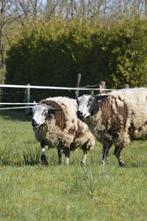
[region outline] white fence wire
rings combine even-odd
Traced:
[[[34,106],[23,106],[19,107],[8,107],[0,108],[0,110],[12,110],[25,109],[32,108]]]
[[[55,90],[59,90],[76,91],[97,91],[97,92],[101,90],[106,91],[111,91],[114,89],[102,89],[98,88],[82,87],[65,87],[49,86],[36,86],[28,84],[26,85],[18,85],[4,84],[0,84],[0,88],[16,88],[29,90],[28,91],[29,96],[28,94],[29,97],[30,95],[30,89],[40,89]],[[15,107],[0,107],[0,110],[9,110],[26,109],[31,108],[36,104],[34,103],[28,102],[20,103],[0,102],[0,105],[6,106],[8,105],[12,106],[13,104]],[[18,105],[22,105],[17,107],[16,106]],[[26,100],[29,101],[29,99]],[[22,106],[23,105],[25,106]]]
[[[35,105],[37,103],[32,102],[34,103],[12,103],[0,102],[0,105]]]
[[[65,87],[49,86],[38,86],[28,85],[30,84],[26,85],[14,85],[4,84],[0,84],[0,88],[19,88],[28,89],[26,88],[35,89],[43,89],[58,90],[70,90],[68,91],[72,90],[77,91],[75,90],[84,91],[97,91],[101,90],[100,88],[96,88],[80,87]],[[104,89],[102,90],[109,91],[114,90],[112,89]]]

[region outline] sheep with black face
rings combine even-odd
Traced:
[[[84,95],[77,99],[78,107],[78,111],[77,113],[80,119],[87,119],[87,122],[91,130],[96,137],[103,145],[102,158],[102,162],[105,163],[107,155],[113,143],[115,147],[114,153],[118,160],[120,166],[125,166],[125,162],[121,159],[120,154],[121,156],[121,151],[125,146],[129,144],[134,140],[146,140],[147,138],[147,88],[134,88],[132,89],[125,89],[115,90],[111,92],[106,95],[96,95],[98,96]]]
[[[46,164],[48,163],[45,154],[45,148],[46,144],[49,148],[57,147],[58,151],[59,163],[61,163],[62,151],[64,152],[65,156],[65,160],[66,164],[69,164],[70,151],[79,148],[83,149],[83,157],[81,163],[85,165],[87,154],[87,152],[93,148],[95,144],[95,139],[93,135],[90,131],[87,125],[83,122],[77,117],[77,107],[76,100],[65,97],[51,97],[53,98],[48,98],[39,102],[39,104],[34,107],[33,110],[32,124],[34,133],[36,138],[40,143],[41,147],[41,159],[42,163]]]

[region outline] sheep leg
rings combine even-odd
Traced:
[[[83,150],[83,154],[81,162],[80,161],[81,166],[85,165],[86,163],[87,155],[87,151],[85,150]]]
[[[63,163],[62,162],[62,152],[63,152],[62,148],[62,144],[60,142],[57,147],[58,151],[58,154],[59,164]]]
[[[63,163],[62,162],[62,150],[60,149],[58,149],[58,154],[59,164]]]
[[[65,159],[65,164],[68,165],[69,165],[69,164],[70,150],[67,148],[64,149]]]
[[[102,156],[102,164],[104,165],[106,162],[107,157],[109,152],[109,150],[112,144],[107,144],[109,143],[103,145]]]
[[[117,159],[118,159],[119,165],[119,166],[124,167],[125,167],[126,164],[125,163],[121,158],[121,155],[122,147],[116,146],[115,147],[114,153]]]
[[[41,149],[40,158],[43,165],[48,165],[48,162],[45,155],[45,142],[43,141],[41,141]]]
[[[87,142],[82,145],[83,152],[83,156],[81,162],[80,161],[81,166],[85,165],[86,163],[87,155],[87,151],[89,147],[89,139]]]

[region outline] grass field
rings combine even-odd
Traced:
[[[95,150],[90,153],[87,160],[87,165],[84,167],[80,167],[80,161],[82,152],[79,150],[71,154],[70,166],[58,165],[57,154],[56,149],[47,150],[46,153],[50,164],[46,167],[39,164],[39,146],[36,142],[33,134],[30,121],[26,119],[22,114],[14,113],[8,114],[1,111],[0,116],[0,220],[3,221],[51,221],[68,221],[118,221],[122,220],[129,221],[147,221],[147,141],[135,142],[124,150],[123,157],[127,163],[127,168],[119,168],[117,161],[113,155],[113,147],[109,155],[107,165],[103,166],[99,163],[99,158],[101,150],[101,145],[97,144]]]

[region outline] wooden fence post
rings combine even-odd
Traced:
[[[129,84],[125,84],[124,87],[125,88],[129,88]]]
[[[99,92],[97,92],[101,94],[106,92],[104,91],[106,90],[102,90],[106,88],[106,82],[104,81],[100,81],[99,85],[98,83]]]
[[[26,103],[30,103],[30,86],[29,88],[30,84],[28,82],[27,86],[29,87],[26,88],[25,95],[25,101]],[[30,109],[28,108],[26,108],[26,111],[25,111],[27,115],[30,111]],[[27,104],[27,106],[28,106],[28,105]]]
[[[79,87],[80,85],[81,79],[81,75],[82,77],[81,73],[78,73],[77,83],[76,87]],[[75,98],[78,98],[79,94],[79,90],[76,90],[75,93]]]

